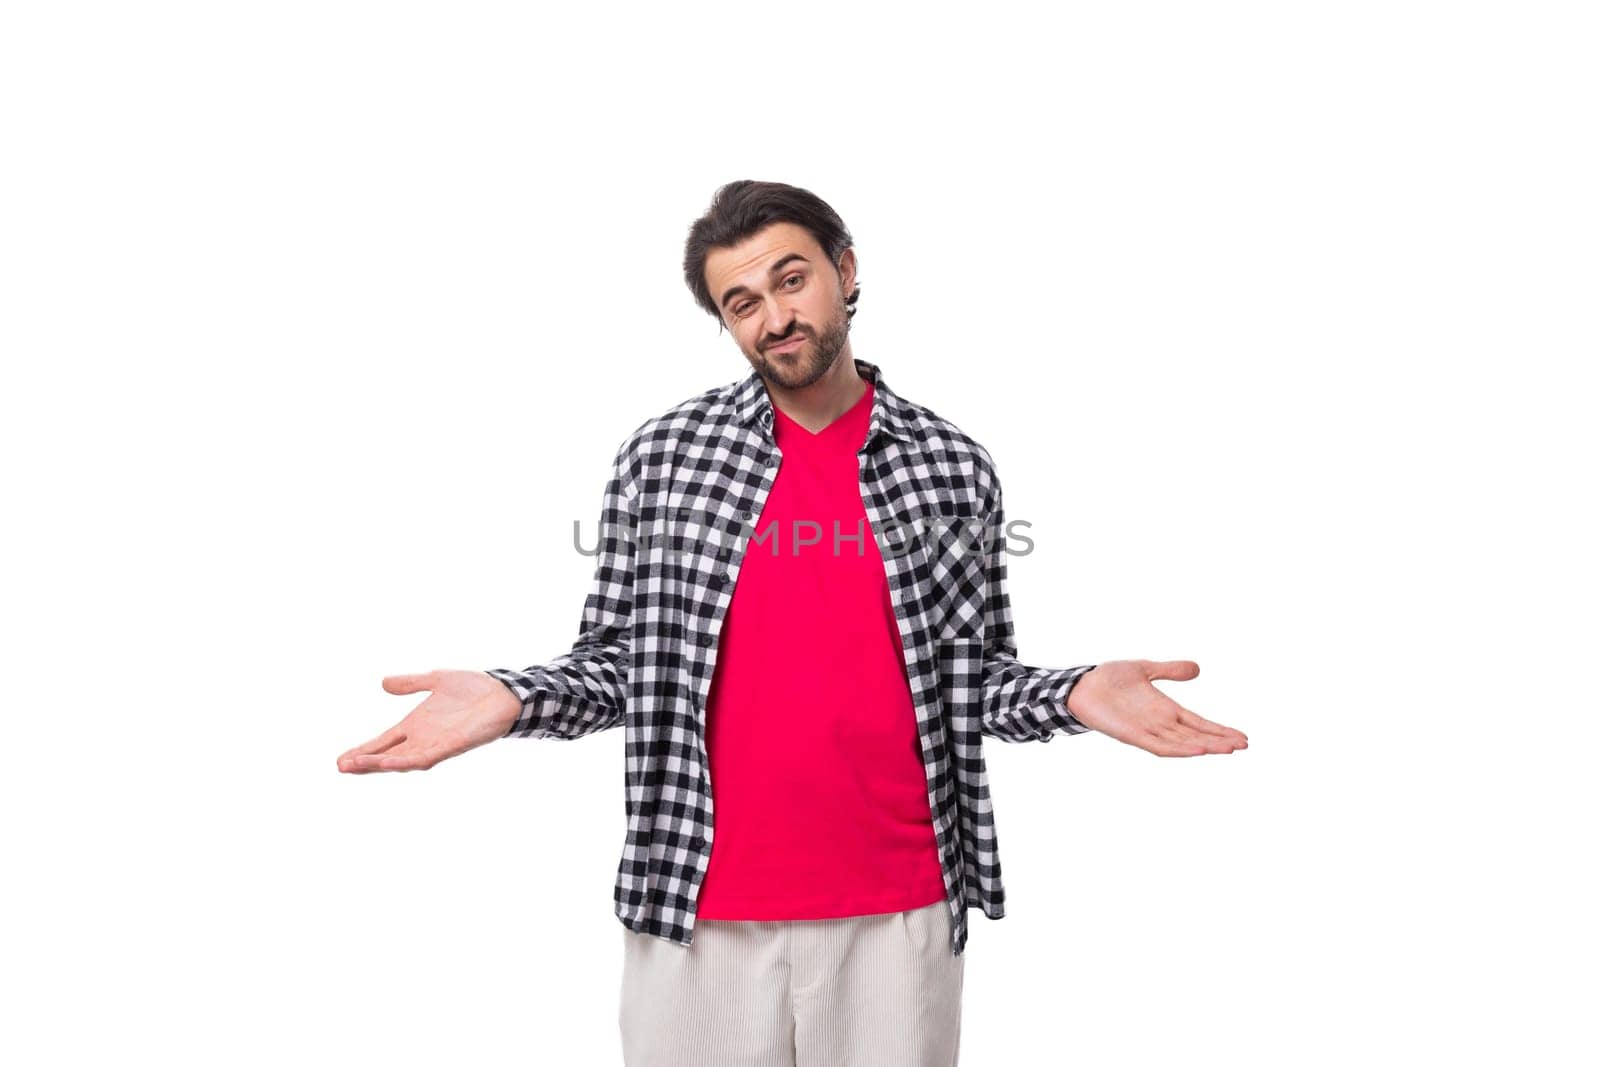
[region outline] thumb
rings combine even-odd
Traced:
[[[385,676],[382,681],[382,688],[390,694],[401,695],[430,690],[434,687],[434,671],[418,674],[408,674]]]
[[[1146,670],[1150,680],[1190,680],[1196,677],[1200,671],[1199,665],[1192,661],[1178,660],[1176,661],[1146,661]]]

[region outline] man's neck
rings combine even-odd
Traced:
[[[854,358],[846,347],[829,371],[820,379],[805,388],[791,390],[775,387],[770,381],[765,383],[773,405],[813,434],[819,432],[853,407],[865,392],[866,384],[857,371]]]

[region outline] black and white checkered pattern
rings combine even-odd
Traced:
[[[744,379],[698,394],[639,426],[619,447],[605,491],[594,579],[573,649],[549,663],[520,670],[490,669],[523,703],[509,736],[573,739],[608,727],[625,726],[627,833],[614,888],[615,913],[628,928],[689,945],[693,939],[696,897],[709,863],[713,831],[712,795],[704,737],[704,715],[717,656],[720,629],[739,572],[745,538],[753,533],[782,458],[773,438],[773,409],[762,379],[753,372]],[[1018,662],[1007,590],[1001,486],[987,451],[944,418],[891,392],[876,365],[856,359],[858,372],[875,385],[867,437],[859,453],[862,501],[883,559],[899,625],[952,922],[952,953],[965,949],[967,908],[976,904],[990,919],[1004,916],[1004,893],[981,738],[1020,743],[1088,729],[1065,710],[1071,685],[1093,665],[1051,670]]]

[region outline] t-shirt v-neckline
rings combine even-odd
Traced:
[[[802,446],[819,444],[837,437],[846,427],[857,425],[863,406],[870,407],[873,390],[872,382],[867,381],[862,394],[852,406],[821,429],[815,432],[810,430],[773,404],[774,417],[783,420],[785,438],[790,441],[800,441]]]

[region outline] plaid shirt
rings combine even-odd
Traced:
[[[522,711],[506,736],[572,739],[615,726],[625,726],[626,839],[614,887],[614,911],[627,928],[689,945],[693,940],[697,894],[710,861],[714,823],[704,724],[722,626],[749,536],[763,536],[756,526],[782,457],[774,442],[772,405],[763,380],[753,371],[744,379],[696,395],[636,428],[619,447],[604,494],[598,557],[572,650],[541,666],[488,669],[520,699]],[[1004,916],[1004,891],[981,739],[1040,741],[1088,730],[1065,709],[1071,687],[1092,665],[1053,670],[1017,661],[1007,589],[1001,488],[989,453],[952,423],[889,390],[877,366],[856,359],[857,372],[875,385],[867,437],[858,453],[862,502],[881,552],[901,636],[952,928],[952,954],[965,949],[967,908],[976,904],[992,920]],[[852,551],[851,531],[833,531],[835,551]]]

